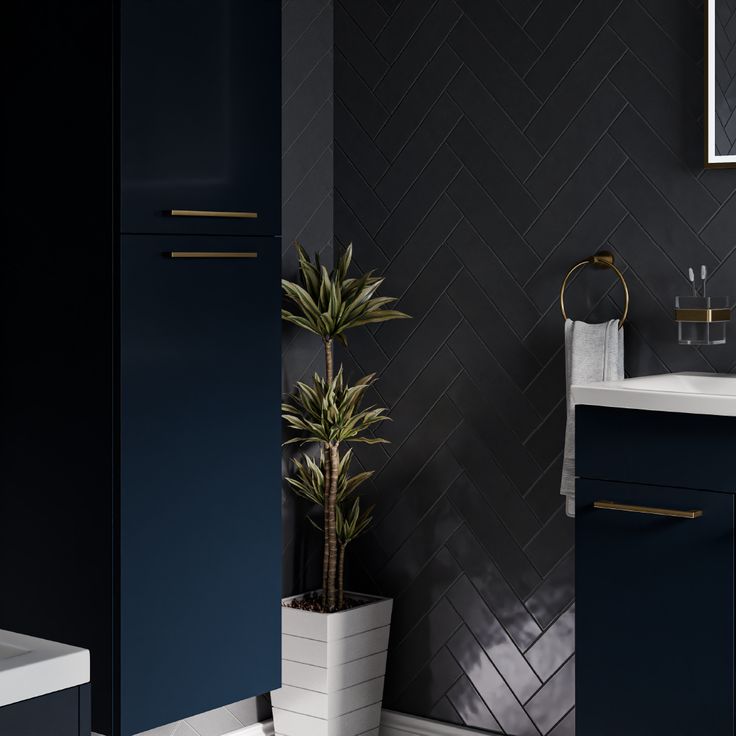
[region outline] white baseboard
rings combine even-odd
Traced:
[[[484,734],[488,736],[488,732],[460,727],[384,709],[382,713],[381,724],[381,736],[469,736],[473,734]],[[262,722],[234,731],[229,732],[224,736],[275,736],[273,721]]]
[[[484,734],[488,736],[487,732],[455,726],[453,725],[387,710],[382,711],[380,736],[470,736],[474,734]],[[275,736],[272,721],[267,721],[250,727],[227,734],[227,736]]]

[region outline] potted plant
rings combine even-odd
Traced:
[[[286,442],[310,446],[293,461],[293,474],[285,479],[292,491],[322,509],[323,525],[312,522],[324,535],[323,589],[284,599],[282,607],[282,688],[272,693],[275,733],[284,736],[342,736],[378,732],[392,603],[390,599],[344,591],[345,549],[371,525],[373,507],[363,509],[356,489],[373,474],[370,470],[351,474],[352,449],[344,449],[348,444],[386,442],[367,432],[387,418],[385,408],[362,406],[366,393],[376,380],[372,373],[349,385],[340,366],[335,372],[334,349],[336,339],[346,345],[346,332],[352,328],[409,316],[386,307],[397,300],[376,295],[384,279],[368,273],[355,278],[348,275],[353,249],[349,245],[331,272],[297,245],[300,283],[282,281],[283,290],[291,308],[282,310],[283,319],[317,335],[324,344],[325,376],[315,374],[312,385],[300,382],[282,406],[283,418],[294,435]]]

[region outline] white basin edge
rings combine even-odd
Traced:
[[[640,410],[736,417],[736,374],[677,373],[626,379],[621,381],[596,383],[584,385],[573,385],[571,389],[575,404],[589,405]]]
[[[88,683],[90,679],[90,658],[88,650],[0,629],[0,642],[26,651],[20,654],[0,659],[0,707]]]

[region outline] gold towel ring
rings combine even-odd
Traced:
[[[567,321],[568,317],[566,309],[564,297],[566,288],[570,278],[577,271],[587,265],[592,265],[602,267],[606,267],[612,269],[620,280],[624,290],[625,300],[623,313],[619,321],[619,329],[621,329],[628,316],[630,297],[628,286],[622,273],[615,264],[613,254],[607,251],[602,251],[574,265],[568,272],[564,278],[560,292],[560,307],[563,316]]]

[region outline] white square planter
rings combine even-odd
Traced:
[[[392,599],[345,592],[352,597],[365,600],[366,604],[344,611],[328,614],[305,611],[282,606],[282,687],[272,692],[274,728],[276,736],[378,736],[381,716],[381,707],[392,606]]]

